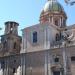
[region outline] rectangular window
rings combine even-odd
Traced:
[[[55,62],[59,62],[59,58],[55,58],[54,60]]]
[[[37,43],[37,32],[34,32],[33,35],[33,43]]]
[[[54,70],[53,75],[60,75],[60,71],[55,71]]]
[[[71,61],[75,61],[75,56],[72,56],[71,59]]]

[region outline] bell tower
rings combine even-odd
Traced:
[[[17,22],[7,21],[9,22],[5,22],[5,34],[11,34],[18,35],[18,28],[19,24]]]
[[[2,51],[4,56],[15,54],[20,53],[21,45],[20,46],[21,42],[21,38],[18,34],[18,28],[19,24],[17,22],[9,21],[7,22],[5,22],[5,31],[4,35],[1,36],[1,40],[2,46],[3,44]]]

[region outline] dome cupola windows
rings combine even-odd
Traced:
[[[65,27],[66,25],[66,21],[67,17],[65,12],[61,4],[56,0],[48,0],[43,9],[40,16],[40,23],[50,22],[51,23],[55,24],[57,26],[61,27]],[[56,17],[56,21],[55,19]]]

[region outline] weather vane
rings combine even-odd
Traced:
[[[75,4],[75,1],[68,0],[64,0],[66,4],[72,5],[71,6]]]

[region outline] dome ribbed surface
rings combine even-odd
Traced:
[[[65,11],[64,10],[60,3],[55,0],[51,0],[47,1],[47,2],[44,7],[43,10],[43,12],[53,11],[57,11],[57,12],[61,11]]]

